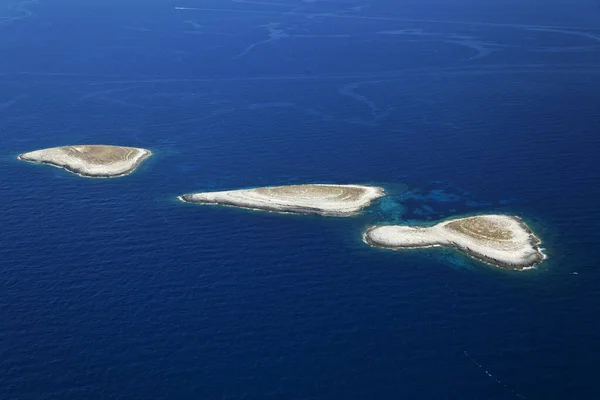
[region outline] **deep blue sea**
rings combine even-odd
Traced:
[[[600,399],[600,33],[600,2],[585,0],[0,0],[0,400],[89,399],[286,399]],[[360,240],[366,225],[377,223],[429,223],[447,217],[491,212],[521,215],[542,239],[549,259],[534,271],[510,272],[495,269],[448,250],[387,251],[370,248]],[[179,203],[175,197],[183,193],[299,183],[355,183],[383,185],[391,195],[352,219],[286,215]],[[148,147],[155,154],[128,178],[84,179],[60,169],[19,162],[18,153],[54,146],[93,143]]]

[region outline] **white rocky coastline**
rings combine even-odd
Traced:
[[[74,146],[66,146],[44,149],[25,153],[18,156],[20,160],[36,163],[46,164],[65,169],[82,177],[95,178],[110,178],[124,176],[131,173],[146,159],[152,155],[150,150],[139,148],[104,145],[76,145]]]
[[[316,214],[326,216],[348,217],[357,213],[373,201],[385,195],[384,189],[378,187],[357,185],[307,184],[305,185],[294,185],[225,191],[188,194],[178,197],[182,202],[205,204],[214,204],[283,213]]]
[[[518,270],[529,269],[540,263],[546,258],[539,246],[541,242],[521,219],[515,216],[499,215],[482,215],[456,219],[444,221],[430,227],[419,226],[385,225],[369,227],[363,236],[365,242],[375,247],[398,249],[436,247],[450,247],[455,248],[478,260],[494,266],[506,269]]]

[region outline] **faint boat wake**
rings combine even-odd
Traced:
[[[524,399],[528,398],[520,394],[511,388],[505,383],[493,375],[479,363],[469,355],[467,351],[464,351],[465,356],[476,366],[482,371],[491,379],[495,381],[498,384],[504,387],[511,392],[517,397]]]
[[[266,25],[261,25],[261,27],[267,28],[268,34],[268,39],[257,42],[249,45],[237,55],[232,58],[236,59],[240,58],[246,55],[252,51],[256,47],[263,44],[266,44],[277,41],[280,39],[289,37],[289,34],[283,29],[279,28],[280,24],[278,23],[271,23]]]
[[[379,107],[371,100],[365,96],[360,94],[356,91],[360,86],[367,85],[381,84],[384,81],[368,81],[366,82],[362,82],[352,83],[344,86],[339,89],[338,93],[344,96],[346,96],[363,104],[369,109],[373,121],[367,121],[370,125],[376,126],[380,120],[386,117],[391,113],[392,109],[390,108],[383,110]]]
[[[0,25],[9,24],[16,21],[25,19],[34,16],[35,14],[27,8],[27,5],[32,4],[37,4],[39,0],[26,0],[22,1],[18,1],[12,4],[6,5],[6,8],[16,15],[11,17],[0,17]]]
[[[362,15],[329,13],[317,13],[295,12],[297,11],[287,12],[260,10],[237,9],[217,8],[195,7],[183,7],[177,6],[173,9],[183,11],[199,11],[223,13],[238,13],[287,16],[295,16],[311,18],[332,18],[345,19],[406,22],[427,23],[474,26],[499,27],[533,30],[564,30],[574,34],[587,32],[585,30],[593,30],[584,27],[541,25],[521,24],[499,23],[476,21],[439,20],[431,19],[420,19]]]

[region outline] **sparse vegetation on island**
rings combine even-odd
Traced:
[[[179,197],[183,202],[206,204],[215,204],[275,212],[313,214],[344,217],[354,215],[368,205],[374,200],[381,197],[385,194],[383,189],[378,187],[357,185],[311,184],[295,185],[224,191],[187,194]]]
[[[398,249],[436,247],[451,247],[459,250],[476,259],[497,267],[508,269],[519,270],[531,268],[543,261],[545,257],[539,246],[541,241],[520,218],[514,216],[500,215],[480,215],[464,218],[454,219],[442,222],[430,227],[421,226],[385,225],[370,227],[363,236],[365,241],[372,246],[385,248]]]
[[[71,172],[84,177],[97,178],[109,178],[123,176],[130,174],[146,159],[152,155],[150,150],[139,148],[105,145],[76,145],[51,148],[25,153],[18,156],[20,160],[51,165],[56,167],[63,168]]]

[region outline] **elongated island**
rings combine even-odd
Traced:
[[[393,225],[387,226],[375,226],[368,228],[363,237],[366,243],[376,247],[395,249],[437,247],[443,246],[455,248],[478,260],[494,266],[506,269],[519,270],[531,268],[540,263],[546,258],[539,246],[541,242],[521,219],[515,216],[499,215],[481,215],[464,218],[454,219],[442,222],[430,227]]]
[[[378,187],[357,185],[310,184],[295,185],[213,192],[208,192],[182,195],[178,198],[184,202],[192,203],[225,205],[274,212],[309,214],[344,217],[354,215],[367,206],[374,200],[385,195],[384,190]]]
[[[146,159],[152,155],[150,150],[139,148],[105,145],[74,145],[43,149],[18,155],[18,159],[30,162],[46,164],[65,169],[80,176],[92,178],[108,178],[124,176],[131,173]]]

